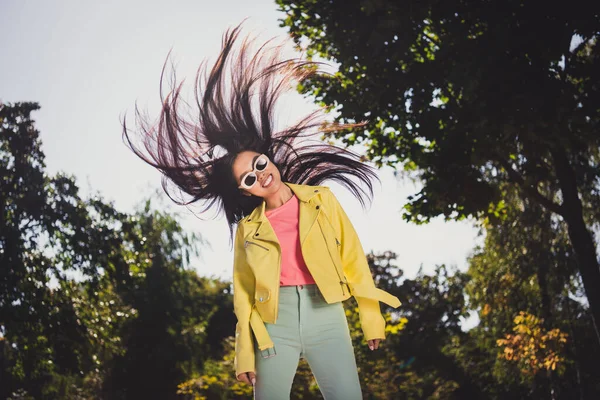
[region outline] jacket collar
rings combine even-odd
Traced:
[[[315,186],[296,184],[289,183],[285,183],[294,193],[300,201],[305,202],[309,202],[312,198],[318,194],[319,188]]]
[[[310,201],[320,192],[321,188],[314,186],[293,184],[284,182],[293,192],[299,200],[299,210],[300,214],[299,229],[299,235],[300,243],[302,244],[313,226],[320,212],[319,205],[314,206]],[[278,243],[277,237],[265,213],[266,202],[264,200],[250,215],[241,221],[248,228],[245,241],[249,238],[255,240],[268,241]]]
[[[316,186],[307,185],[299,184],[294,184],[287,182],[282,182],[289,187],[299,200],[304,203],[308,203],[312,198],[318,194],[319,190]],[[255,208],[251,214],[243,219],[244,223],[261,222],[266,218],[265,214],[266,202],[262,201],[260,205]]]

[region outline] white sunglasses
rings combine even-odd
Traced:
[[[255,184],[258,180],[256,173],[256,171],[260,172],[265,170],[269,164],[269,159],[266,155],[262,154],[256,158],[253,166],[253,170],[248,172],[242,176],[241,181],[239,188],[246,189],[251,189]]]

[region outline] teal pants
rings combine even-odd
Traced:
[[[278,318],[275,324],[266,324],[267,331],[274,343],[274,350],[259,351],[256,346],[256,375],[255,396],[256,400],[282,400],[289,399],[293,381],[300,358],[306,359],[317,382],[325,400],[349,400],[362,399],[361,391],[353,348],[342,302],[327,304],[316,285],[312,285],[286,286],[280,287]]]

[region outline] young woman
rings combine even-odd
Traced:
[[[310,136],[354,126],[319,123],[316,112],[294,126],[275,133],[273,124],[274,105],[280,94],[295,82],[316,76],[316,64],[297,60],[280,60],[278,49],[269,49],[264,45],[254,54],[248,55],[249,41],[245,40],[237,53],[233,52],[240,30],[239,26],[225,34],[222,49],[216,62],[203,81],[200,68],[197,78],[196,98],[199,111],[198,117],[191,121],[181,116],[179,101],[181,84],[166,97],[162,97],[163,109],[157,125],[145,124],[136,109],[142,140],[142,146],[134,144],[124,122],[124,136],[131,150],[163,173],[163,186],[172,199],[183,205],[202,201],[205,210],[215,207],[225,213],[232,235],[235,226],[233,279],[234,309],[238,321],[235,333],[235,374],[238,379],[254,386],[257,399],[288,399],[300,356],[307,360],[325,399],[362,399],[354,354],[342,302],[353,295],[358,304],[362,329],[369,348],[374,351],[385,337],[385,321],[380,311],[379,301],[397,308],[400,304],[397,298],[375,287],[362,246],[348,217],[331,191],[320,184],[326,180],[337,181],[349,189],[362,204],[372,195],[373,170],[350,151],[319,141],[310,141]],[[175,198],[171,184],[190,198]]]

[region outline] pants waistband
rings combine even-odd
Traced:
[[[318,288],[316,284],[302,284],[300,285],[290,285],[280,286],[280,293],[283,292],[296,292],[302,290],[308,291],[310,292],[314,292],[318,291]]]

